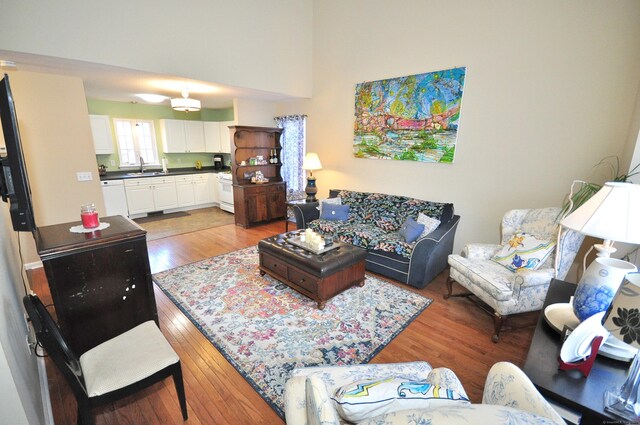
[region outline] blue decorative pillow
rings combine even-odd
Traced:
[[[408,217],[402,225],[398,233],[404,238],[407,243],[410,243],[414,241],[421,235],[424,230],[424,224],[417,223],[412,217]]]
[[[349,216],[349,205],[339,205],[324,203],[321,214],[320,218],[323,219],[337,221],[346,221]]]

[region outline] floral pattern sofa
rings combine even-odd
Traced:
[[[341,205],[349,205],[349,218],[345,221],[328,220],[319,218],[318,202],[298,204],[293,207],[298,229],[310,228],[321,234],[330,235],[341,241],[367,249],[366,269],[418,288],[423,288],[447,267],[447,256],[452,253],[455,234],[460,217],[454,214],[453,204],[427,201],[402,196],[344,190],[330,190],[330,198],[341,198]],[[417,218],[420,213],[441,221],[438,229],[408,244],[399,233],[400,228],[408,217]]]
[[[465,424],[518,425],[566,424],[562,418],[537,390],[522,370],[509,362],[498,362],[490,369],[484,387],[482,404],[467,403],[445,403],[435,406],[424,400],[424,407],[405,410],[400,407],[383,409],[387,411],[356,423],[374,425],[395,425],[438,424],[450,425]],[[341,417],[334,400],[337,389],[352,382],[392,376],[413,381],[420,381],[452,390],[468,399],[466,392],[454,372],[446,368],[432,368],[428,362],[409,362],[390,364],[373,364],[346,366],[327,366],[295,368],[285,386],[285,416],[287,425],[341,425],[353,423]],[[363,409],[367,409],[366,404],[376,405],[363,400]]]

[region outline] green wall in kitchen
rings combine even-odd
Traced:
[[[177,112],[167,105],[153,105],[92,99],[87,99],[89,114],[102,115],[108,115],[111,119],[118,118],[153,120],[155,129],[159,157],[167,157],[169,168],[183,168],[194,166],[197,160],[201,161],[203,166],[213,166],[213,155],[209,153],[199,153],[167,154],[163,153],[159,120],[164,119],[198,120],[205,121],[233,121],[233,108],[217,109],[203,109],[197,112]],[[115,153],[110,155],[96,155],[98,165],[104,164],[108,171],[118,171],[119,157],[115,140],[115,133],[113,136]],[[225,165],[229,160],[229,155],[225,154]],[[112,160],[116,166],[111,165]]]

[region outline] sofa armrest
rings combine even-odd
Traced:
[[[457,214],[452,219],[442,225],[428,235],[418,240],[412,252],[409,268],[409,274],[407,284],[419,288],[423,288],[448,266],[448,255],[452,253],[455,234],[460,218]]]
[[[306,229],[309,222],[319,218],[319,209],[318,211],[319,202],[309,202],[296,204],[291,205],[295,217],[297,229]]]
[[[483,259],[488,260],[500,250],[502,246],[497,244],[475,243],[470,243],[465,246],[462,253],[462,256],[471,259]]]
[[[523,371],[513,364],[506,362],[498,362],[490,369],[485,383],[482,403],[485,404],[506,406],[522,410],[548,418],[558,424],[565,424],[564,420],[560,416],[538,391]]]
[[[307,425],[306,387],[306,376],[293,376],[286,382],[284,392],[284,406],[286,423],[292,425]]]

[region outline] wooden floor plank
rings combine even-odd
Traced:
[[[432,299],[433,303],[373,359],[371,363],[381,363],[423,360],[429,361],[434,367],[448,367],[455,371],[473,402],[480,402],[488,369],[497,361],[510,361],[522,367],[539,313],[530,313],[510,318],[508,324],[514,328],[503,333],[499,344],[492,343],[490,337],[493,327],[492,318],[466,299],[442,299],[446,289],[446,271],[425,288],[420,290],[395,283]],[[155,288],[161,330],[181,358],[189,413],[188,424],[280,424],[284,423],[251,386],[160,289]],[[231,225],[150,241],[148,245],[151,271],[155,273],[257,244],[259,240],[284,231],[284,222],[276,222],[248,229]],[[170,378],[140,393],[116,403],[95,409],[96,425],[183,423],[172,380]],[[76,404],[68,386],[48,360],[47,367],[55,424],[75,424]],[[52,302],[43,269],[36,269],[31,274],[32,288],[47,303]]]

